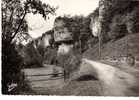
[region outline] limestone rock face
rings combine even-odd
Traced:
[[[59,56],[60,55],[63,55],[68,54],[71,50],[72,52],[73,47],[72,43],[71,45],[65,44],[64,43],[60,45],[57,52]]]
[[[99,2],[99,6],[96,10],[96,12],[95,10],[92,16],[91,15],[91,20],[90,27],[92,31],[92,34],[96,37],[100,36],[98,35],[101,34],[102,30],[102,23],[104,19],[107,8],[111,3],[109,0],[100,0]]]
[[[99,5],[97,9],[93,12],[91,16],[91,20],[90,27],[92,31],[92,34],[96,37],[100,36],[101,40],[104,42],[108,41],[110,36],[108,34],[111,25],[110,24],[112,20],[114,17],[115,16],[119,14],[124,15],[125,12],[128,12],[126,11],[124,11],[128,8],[131,8],[129,7],[135,3],[131,2],[131,0],[100,0],[99,3]]]
[[[97,17],[95,18],[91,18],[91,23],[90,27],[92,31],[93,36],[98,37],[100,29],[100,25],[99,18]]]
[[[49,45],[50,47],[50,41],[52,38],[52,36],[48,34],[45,34],[43,38],[42,36],[42,43],[44,48],[48,47]]]
[[[54,23],[54,38],[55,42],[67,41],[72,40],[72,31],[71,33],[68,29],[68,27],[66,27],[66,21],[64,21],[61,17],[60,19],[56,19]]]
[[[98,37],[102,30],[102,25],[101,25],[104,19],[104,13],[105,15],[107,4],[106,6],[107,2],[108,1],[100,0],[99,3],[99,7],[98,8],[91,17],[91,20],[90,27],[92,31],[93,36]]]
[[[50,34],[44,33],[42,36],[36,39],[35,38],[33,45],[34,43],[35,48],[40,46],[44,48],[45,48],[51,45],[50,41],[53,39],[52,35]]]

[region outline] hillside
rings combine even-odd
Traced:
[[[113,57],[117,59],[118,57],[122,56],[126,56],[127,54],[131,54],[137,59],[135,60],[139,60],[139,34],[131,34],[129,35],[128,35],[122,38],[115,41],[111,41],[107,43],[103,44],[101,51],[102,57],[103,58],[108,57],[113,58]],[[83,55],[86,59],[87,58],[94,60],[98,60],[99,58],[99,53],[98,55],[99,47],[97,43],[96,45],[95,45],[91,48],[86,51]]]

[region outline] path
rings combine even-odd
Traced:
[[[76,85],[75,86],[75,82],[69,83],[71,84],[66,86],[66,85],[62,76],[61,74],[59,77],[53,77],[49,74],[53,73],[53,68],[54,66],[47,65],[46,67],[42,68],[37,68],[25,69],[23,70],[25,74],[26,79],[28,82],[31,88],[38,94],[54,94],[56,95],[61,94],[59,95],[67,94],[67,95],[69,94],[65,92],[69,92],[70,95],[80,95],[81,92],[82,96],[84,94],[87,92],[89,95],[93,95],[93,94],[93,92],[98,92],[99,90],[99,94],[94,94],[96,95],[115,96],[139,96],[139,78],[138,78],[133,74],[136,73],[139,75],[139,71],[135,70],[134,68],[130,68],[126,67],[126,72],[123,68],[117,67],[110,65],[94,61],[87,59],[83,58],[85,59],[82,59],[82,62],[79,70],[72,75],[71,80],[75,80],[78,79],[83,76],[87,75],[91,75],[97,78],[99,80],[80,81],[76,81]],[[59,73],[62,73],[62,71],[58,66]],[[49,93],[52,91],[57,91],[54,93]],[[91,89],[90,91],[88,92],[89,91],[85,91],[83,90],[88,90]],[[96,89],[101,88],[98,90]],[[89,89],[87,88],[88,86],[89,88]],[[132,71],[130,70],[133,69]],[[89,93],[90,92],[92,92],[92,93]]]
[[[111,95],[112,96],[134,96],[139,95],[139,78],[138,78],[133,74],[133,71],[139,75],[139,69],[138,71],[133,68],[128,68],[128,66],[125,66],[126,70],[127,71],[123,70],[122,70],[118,67],[113,66],[106,64],[90,60],[86,59],[83,59],[83,62],[87,63],[85,64],[90,64],[90,67],[93,68],[93,69],[97,75],[94,75],[101,81],[103,88],[103,95],[107,96]],[[136,91],[131,90],[131,88],[134,88],[132,87],[136,88]],[[124,67],[123,65],[122,67]],[[131,71],[132,73],[130,73]]]

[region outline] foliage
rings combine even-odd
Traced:
[[[18,29],[18,25],[21,24],[18,22],[20,22],[23,15],[24,10],[23,9],[21,6],[20,1],[18,0],[10,0],[12,1],[8,0],[3,0],[2,3],[2,38],[9,41],[10,43],[14,37],[12,36],[14,36],[14,32]],[[27,31],[27,25],[25,21],[26,20],[22,20],[22,23],[24,24],[20,25],[20,28],[21,26],[20,31],[18,30],[21,34],[24,30],[24,32]]]
[[[32,42],[26,45],[22,51],[24,52],[23,56],[24,55],[23,59],[24,58],[25,65],[26,65],[30,65],[28,66],[26,67],[30,67],[29,66],[31,67],[32,67],[34,66],[30,66],[31,65],[36,65],[34,64],[38,65],[38,67],[44,66],[43,65],[43,63],[51,64],[51,61],[52,63],[55,56],[56,51],[54,50],[57,49],[53,47],[54,43],[53,36],[53,30],[50,30],[42,34],[42,36],[37,38],[38,39],[33,40]],[[52,35],[52,39],[49,40],[50,46],[47,47],[43,45],[44,43],[43,38],[44,38],[48,35]]]
[[[47,15],[50,14],[55,14],[55,10],[58,8],[53,8],[48,4],[42,3],[41,1],[37,0],[26,0],[28,1],[24,2],[24,8],[27,9],[28,14],[29,13],[37,14],[37,13],[41,14],[44,19],[46,19]]]
[[[125,23],[124,19],[125,17],[126,16],[119,15],[115,15],[111,24],[110,25],[110,32],[108,32],[109,38],[113,40],[115,40],[124,36],[128,33]]]
[[[139,2],[135,0],[117,0],[100,0],[99,4],[99,8],[98,8],[91,14],[93,18],[96,17],[98,17],[101,25],[100,27],[101,31],[101,35],[100,36],[102,43],[104,43],[112,39],[124,36],[125,34],[125,32],[130,33],[137,33],[138,31],[138,15],[139,9]],[[115,20],[117,16],[119,16],[117,19],[121,20],[119,21]],[[98,14],[97,12],[98,10]],[[121,19],[120,17],[121,16]]]
[[[80,51],[74,49],[74,50],[65,55],[58,55],[57,58],[57,62],[59,66],[63,67],[65,74],[65,78],[69,78],[72,73],[78,70],[78,69],[80,65],[82,56],[80,52]]]
[[[139,33],[139,27],[138,29],[139,25],[139,3],[137,7],[136,5],[135,7],[131,13],[127,13],[127,16],[124,18],[126,18],[126,22],[125,22],[127,26],[128,33]]]
[[[56,55],[56,50],[55,50],[56,48],[54,46],[53,34],[53,30],[50,30],[42,34],[42,36],[37,38],[31,42],[29,43],[20,50],[21,49],[17,49],[20,51],[18,52],[22,52],[21,56],[22,56],[24,60],[24,64],[25,64],[27,68],[30,67],[38,67],[36,66],[40,67],[43,66],[44,63],[49,64],[51,64],[55,62],[54,60]],[[48,35],[52,35],[52,39],[49,40],[50,46],[47,47],[43,45],[44,43],[43,39]],[[17,46],[20,48],[19,46],[21,45]],[[32,65],[37,65],[35,66]]]
[[[27,13],[31,13],[35,14],[38,13],[43,15],[44,19],[46,19],[46,17],[49,13],[54,14],[55,14],[55,12],[56,8],[53,8],[49,5],[47,5],[38,0],[26,0],[23,4],[22,6],[20,0],[3,0],[2,3],[2,20],[3,18],[2,22],[3,22],[2,28],[3,34],[2,33],[3,38],[10,38],[9,41],[11,42],[14,37],[22,30],[23,31],[27,30],[27,24],[26,24],[24,19]]]
[[[45,49],[45,52],[43,58],[43,64],[49,64],[56,65],[57,63],[57,58],[56,60],[57,54],[56,48],[49,47]]]
[[[39,66],[39,67],[42,66],[42,61],[43,59],[39,52],[37,48],[34,47],[34,42],[32,42],[28,44],[20,51],[24,53],[22,54],[21,55],[23,59],[24,64],[26,67],[30,67],[28,66],[32,67],[33,65],[37,65],[34,67]]]
[[[97,37],[93,37],[89,39],[88,38],[87,45],[88,43],[88,48],[92,48],[94,45],[98,43],[98,38]]]
[[[110,31],[108,32],[109,34],[110,39],[116,39],[126,35],[129,33],[131,34],[139,32],[139,31],[137,27],[138,27],[139,19],[139,5],[138,7],[139,2],[128,1],[126,2],[125,0],[124,4],[125,2],[124,6],[120,5],[123,4],[123,0],[121,4],[121,1],[120,3],[116,3],[115,6],[113,3],[113,7],[114,7],[116,12],[115,12],[113,17],[112,18],[111,24],[109,24]]]
[[[9,93],[7,89],[8,89],[8,84],[10,84],[14,82],[18,83],[20,79],[21,75],[20,71],[21,69],[22,60],[20,56],[18,54],[15,48],[15,44],[12,43],[13,40],[17,34],[21,34],[22,36],[22,33],[27,32],[27,24],[24,18],[25,18],[26,14],[29,13],[37,13],[42,14],[45,19],[46,17],[49,13],[54,14],[54,13],[56,9],[57,8],[53,8],[48,5],[42,3],[41,1],[37,0],[27,0],[22,4],[20,0],[2,0],[2,93],[7,94]]]

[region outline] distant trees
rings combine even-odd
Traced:
[[[122,6],[121,8],[117,8],[115,13],[114,16],[113,18],[112,16],[112,20],[110,24],[109,25],[110,31],[108,32],[109,34],[110,39],[116,39],[126,35],[130,33],[130,34],[137,33],[139,32],[138,28],[136,27],[139,27],[139,2],[135,2],[131,1],[130,3],[129,1],[124,4],[126,5],[122,4],[126,7],[125,8],[120,4],[118,4]]]
[[[19,83],[21,74],[20,72],[22,59],[21,58],[17,52],[15,48],[15,44],[12,43],[13,40],[17,34],[21,34],[22,36],[22,33],[27,32],[27,24],[25,20],[25,15],[26,17],[27,13],[31,13],[35,14],[37,13],[42,14],[45,19],[49,13],[54,14],[56,9],[51,7],[50,5],[43,4],[41,1],[37,0],[27,0],[24,2],[22,4],[20,0],[2,0],[2,93],[7,94],[11,92],[9,91],[8,90],[8,84],[10,84],[14,82]]]

